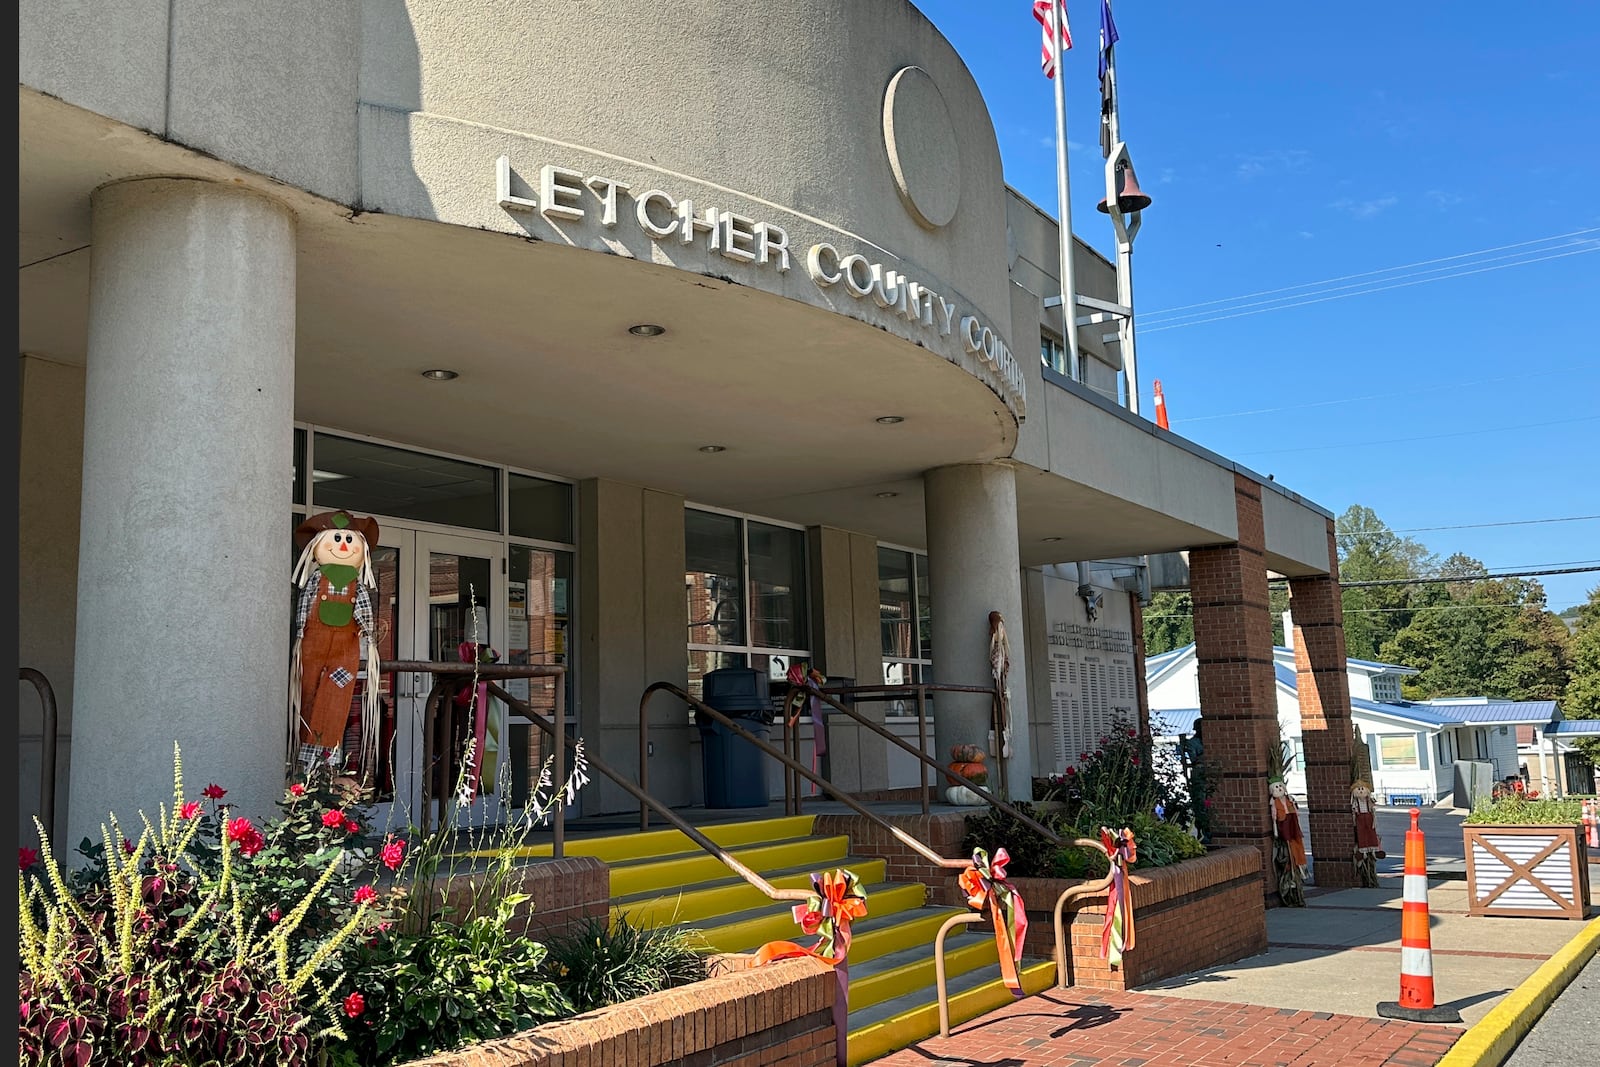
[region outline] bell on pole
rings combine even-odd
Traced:
[[[1124,215],[1143,210],[1151,205],[1152,199],[1140,189],[1131,163],[1125,160],[1118,163],[1116,170],[1117,182],[1117,207],[1119,212]],[[1102,198],[1096,208],[1102,213],[1110,214],[1108,199]]]

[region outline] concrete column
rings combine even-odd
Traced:
[[[831,682],[848,677],[860,685],[879,685],[883,680],[881,627],[876,539],[871,536],[823,526],[807,528],[810,604],[812,622],[811,659]],[[888,788],[888,742],[843,715],[831,712],[828,721],[828,773],[831,782],[854,793],[870,793]],[[857,712],[882,725],[889,705],[880,701],[858,703]]]
[[[683,687],[687,682],[684,499],[678,495],[607,480],[593,479],[579,483],[578,623],[580,628],[579,688],[579,732],[591,750],[618,771],[633,772],[639,767],[639,699],[647,685],[664,679]],[[700,753],[687,708],[673,697],[658,694],[649,705],[649,785],[651,794],[671,806],[700,799]],[[637,802],[604,776],[596,774],[578,797],[583,815],[637,811]]]
[[[189,796],[213,781],[224,787],[240,814],[266,815],[284,784],[290,600],[287,545],[291,485],[295,318],[295,224],[290,210],[268,199],[227,186],[192,180],[144,179],[104,186],[94,194],[74,680],[71,839],[92,834],[113,810],[129,836],[137,837],[140,811],[171,800],[172,744],[181,744]]]
[[[1271,857],[1273,836],[1268,787],[1268,753],[1278,733],[1271,622],[1264,555],[1264,532],[1259,485],[1236,475],[1239,543],[1190,551],[1190,578],[1205,759],[1213,788],[1213,840],[1220,845],[1251,845],[1261,850],[1264,892],[1276,891]]]
[[[1011,646],[1010,690],[1011,694],[1012,758],[1006,766],[1011,799],[1030,799],[1032,766],[1014,470],[1001,464],[971,464],[940,468],[924,473],[925,511],[929,558],[934,676],[938,683],[981,686],[993,684],[988,655],[990,611],[999,611],[1006,622]],[[934,741],[939,758],[946,759],[953,744],[978,743],[999,760],[998,744],[988,745],[992,703],[984,696],[945,693],[935,697]]]
[[[1291,579],[1290,586],[1298,696],[1305,754],[1311,844],[1314,851],[1313,879],[1318,886],[1352,887],[1357,884],[1353,861],[1354,825],[1349,806],[1352,730],[1345,643],[1332,520],[1328,521],[1330,575]]]

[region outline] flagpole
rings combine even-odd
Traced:
[[[1127,409],[1134,415],[1140,414],[1140,390],[1137,366],[1131,273],[1132,243],[1141,221],[1136,213],[1131,222],[1117,210],[1118,181],[1113,166],[1106,169],[1107,195],[1117,239],[1117,260],[1116,264],[1117,302],[1128,310],[1126,314],[1118,318],[1117,325],[1127,392]],[[1122,141],[1120,131],[1120,103],[1117,90],[1115,48],[1102,43],[1106,73],[1105,92],[1109,102],[1107,114],[1107,143],[1105,149],[1108,159]],[[1111,12],[1111,0],[1103,0],[1107,12]]]
[[[1055,6],[1052,15],[1055,61],[1055,76],[1054,80],[1056,120],[1058,200],[1058,222],[1060,261],[1061,308],[1067,359],[1066,372],[1073,381],[1080,380],[1080,356],[1077,327],[1077,294],[1074,269],[1064,83],[1064,58],[1063,26],[1065,21],[1065,0],[1054,0]]]

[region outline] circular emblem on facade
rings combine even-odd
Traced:
[[[946,103],[931,75],[917,66],[906,66],[897,72],[888,85],[884,101],[883,124],[888,158],[899,195],[915,220],[933,230],[948,224],[955,215],[960,199],[961,177],[958,142]]]

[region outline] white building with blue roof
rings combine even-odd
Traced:
[[[1528,755],[1555,743],[1559,755],[1543,766],[1535,755],[1530,784],[1535,789],[1589,791],[1593,785],[1565,759],[1572,750],[1558,740],[1566,725],[1555,701],[1507,701],[1484,697],[1461,697],[1409,702],[1401,694],[1401,679],[1419,673],[1415,667],[1352,659],[1347,660],[1352,719],[1369,747],[1374,794],[1381,803],[1393,805],[1456,803],[1454,793],[1486,793],[1495,781],[1527,775]],[[1146,660],[1151,724],[1159,740],[1173,744],[1193,734],[1201,713],[1194,644]],[[1291,792],[1303,798],[1307,794],[1294,649],[1281,646],[1274,648],[1274,672],[1281,737],[1292,747],[1293,761],[1285,779]]]

